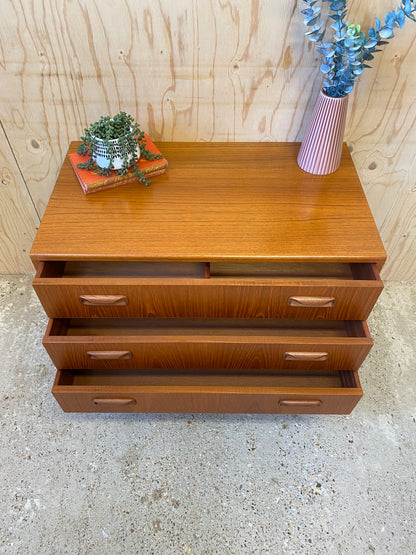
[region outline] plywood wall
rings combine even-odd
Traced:
[[[0,272],[26,272],[29,268],[27,251],[45,207],[69,142],[78,138],[83,128],[103,114],[112,114],[122,109],[133,114],[155,140],[225,141],[286,141],[301,140],[321,83],[316,52],[304,37],[300,0],[130,0],[0,0],[0,150],[3,175],[10,176],[1,183]],[[367,70],[351,98],[346,136],[389,256],[383,278],[408,280],[416,278],[416,95],[416,73],[413,68],[416,55],[416,24],[408,22],[394,40],[379,54],[372,70]],[[368,26],[375,14],[381,16],[394,6],[394,0],[350,0],[350,19]]]
[[[33,203],[12,151],[2,127],[0,126],[0,255],[0,273],[24,273],[34,270],[28,257],[33,238],[40,220]]]

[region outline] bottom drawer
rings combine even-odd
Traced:
[[[200,413],[257,413],[308,414],[349,414],[363,395],[357,372],[352,371],[334,372],[314,371],[302,372],[296,371],[267,374],[236,374],[214,371],[159,370],[150,372],[141,370],[58,370],[52,392],[64,411],[73,412]]]

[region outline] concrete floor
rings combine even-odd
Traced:
[[[41,344],[47,320],[31,288],[31,276],[0,276],[1,429],[0,452],[0,553],[13,554],[222,554],[406,554],[416,553],[416,476],[416,411],[415,390],[416,284],[388,283],[368,323],[376,344],[359,372],[365,395],[351,416],[344,417],[227,415],[96,415],[63,413],[50,393],[55,370]]]

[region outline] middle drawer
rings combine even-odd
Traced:
[[[43,342],[52,360],[58,369],[67,368],[92,369],[111,368],[115,369],[136,368],[174,368],[251,369],[294,369],[357,370],[371,349],[372,341],[365,321],[309,320],[200,318],[136,318],[132,319],[114,318],[92,319],[75,318],[71,319],[50,319]]]

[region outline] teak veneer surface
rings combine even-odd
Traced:
[[[103,260],[242,261],[287,261],[376,262],[380,268],[385,260],[385,252],[349,152],[344,144],[340,170],[328,176],[314,176],[299,170],[296,160],[299,145],[295,143],[159,143],[158,146],[169,162],[168,174],[156,177],[150,188],[134,183],[86,196],[82,192],[67,155],[32,248],[31,257],[35,264],[40,260]],[[77,143],[72,143],[69,152],[76,150]]]

